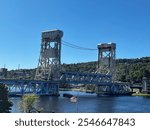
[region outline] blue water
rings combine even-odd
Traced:
[[[115,96],[117,97],[105,96],[97,97],[97,95],[95,94],[86,93],[71,91],[61,91],[59,97],[54,97],[48,96],[44,97],[40,97],[39,100],[38,104],[37,104],[39,108],[43,108],[44,111],[42,112],[47,112],[47,113],[51,112],[62,113],[77,113],[75,112],[84,113],[149,113],[150,111],[150,98],[146,97],[134,96]],[[21,100],[21,98],[19,97],[12,97],[11,100],[13,103],[12,111],[13,113],[18,112],[20,112],[19,107],[19,103]],[[76,103],[71,103],[69,99],[65,97],[63,97],[63,93],[67,93],[72,94],[78,97],[78,102]]]

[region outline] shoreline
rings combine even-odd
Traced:
[[[134,96],[141,96],[146,97],[150,97],[150,94],[144,93],[135,93],[131,95]]]
[[[84,89],[78,88],[60,88],[60,91],[76,91],[88,93],[96,93],[90,90],[86,90],[83,88]],[[130,95],[133,96],[137,96],[150,97],[150,94],[144,93],[134,93]]]

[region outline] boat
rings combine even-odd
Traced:
[[[71,94],[64,93],[63,96],[64,97],[70,98],[74,96]]]
[[[70,98],[70,102],[75,103],[77,102],[77,98],[78,97],[74,96]]]
[[[74,103],[77,102],[77,97],[71,94],[69,94],[65,93],[64,95],[63,93],[63,97],[66,97],[70,99],[70,102]]]

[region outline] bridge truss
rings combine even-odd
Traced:
[[[0,79],[0,83],[4,84],[8,87],[9,93],[9,95],[14,96],[21,96],[25,94],[33,93],[39,95],[58,95],[59,89],[58,91],[59,87],[59,83],[55,81],[51,81],[47,82],[49,81],[33,80],[28,80],[12,79]]]
[[[66,72],[60,72],[60,79],[58,80],[53,81],[33,80],[7,79],[1,79],[0,82],[7,85],[9,91],[9,95],[16,96],[20,96],[29,93],[34,93],[38,95],[59,95],[59,86],[61,86],[63,84],[87,84],[96,85],[97,87],[96,93],[99,95],[104,94],[125,94],[129,92],[130,91],[130,87],[129,84],[116,83],[112,83],[111,78],[112,80],[111,75],[98,74],[92,73],[84,73]]]

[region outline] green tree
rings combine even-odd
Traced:
[[[4,84],[0,84],[0,113],[9,113],[11,109],[12,105],[13,104],[9,101],[8,96],[8,89]]]
[[[143,77],[145,77],[150,78],[150,71],[148,70],[144,70],[143,74],[144,72]]]
[[[38,110],[36,107],[36,103],[37,103],[39,98],[37,98],[39,97],[34,94],[27,94],[22,97],[22,101],[20,103],[20,110],[23,112],[28,113],[35,112],[39,112],[42,110]]]

